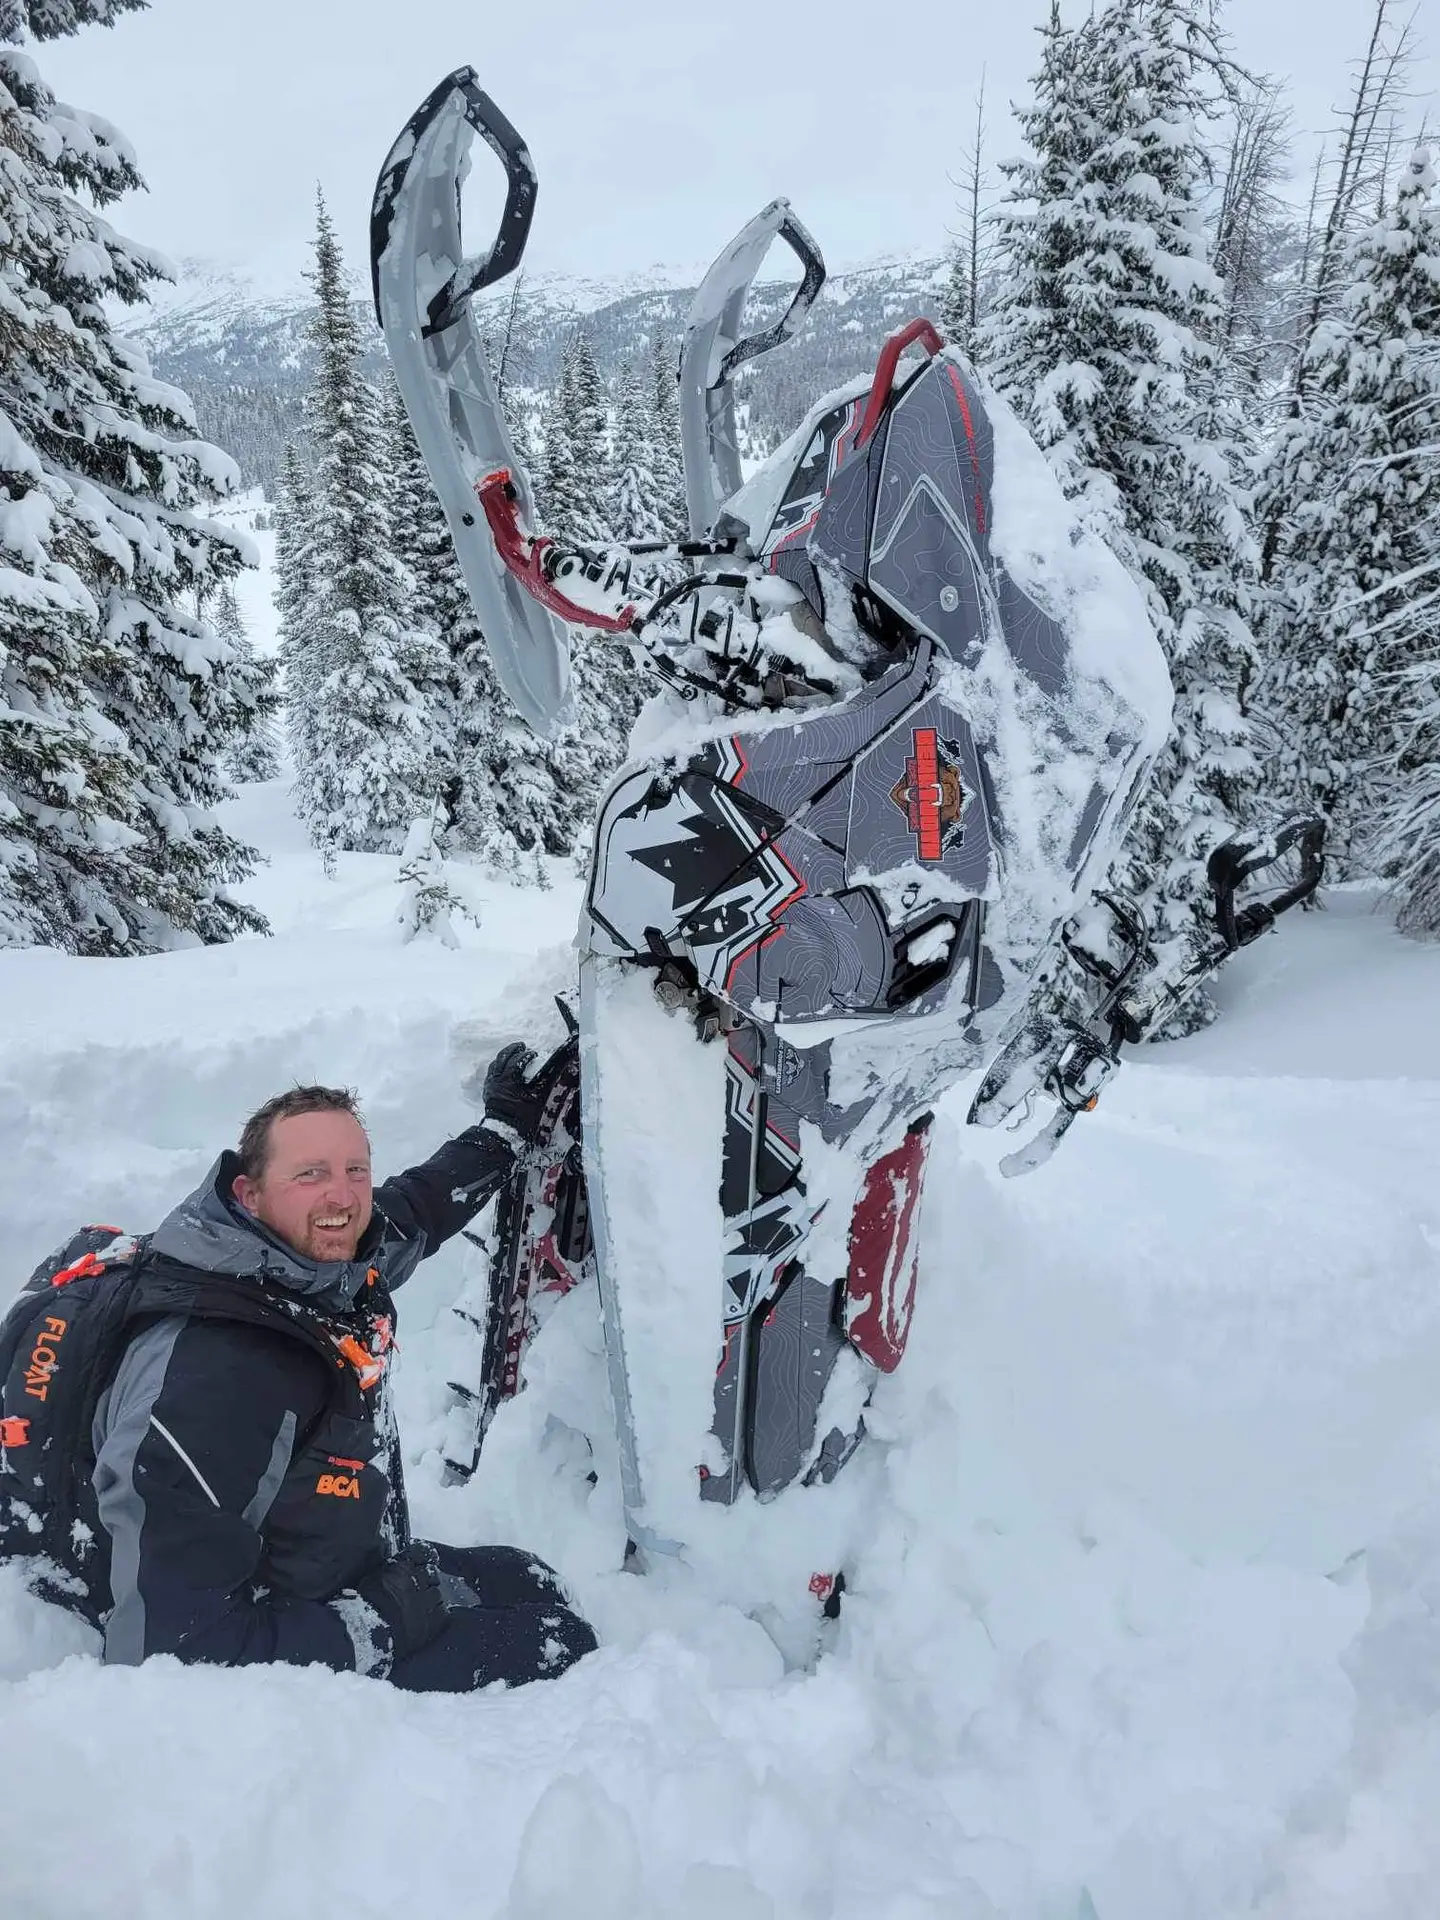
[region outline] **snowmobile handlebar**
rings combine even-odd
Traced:
[[[1023,1147],[1001,1160],[1002,1174],[1028,1173],[1048,1159],[1079,1113],[1092,1110],[1106,1082],[1121,1065],[1121,1044],[1138,1044],[1162,1028],[1231,954],[1254,941],[1284,913],[1314,896],[1323,874],[1324,822],[1316,816],[1293,816],[1264,836],[1234,836],[1213,850],[1206,867],[1214,898],[1215,936],[1194,935],[1177,962],[1160,963],[1144,913],[1122,894],[1096,892],[1084,919],[1077,917],[1060,930],[1060,945],[1080,972],[1099,985],[1098,997],[1080,1019],[1066,1006],[1032,1009],[987,1072],[968,1115],[971,1124],[995,1125],[1041,1091],[1056,1103],[1052,1118]],[[1237,908],[1236,895],[1244,883],[1292,853],[1299,857],[1299,877],[1278,895]],[[1087,924],[1098,911],[1107,915],[1107,924]]]

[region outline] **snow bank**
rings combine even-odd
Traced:
[[[712,1583],[629,1575],[595,1304],[575,1294],[554,1313],[468,1487],[441,1485],[447,1377],[465,1341],[448,1313],[469,1256],[446,1251],[409,1288],[396,1381],[418,1523],[435,1537],[519,1540],[557,1562],[601,1631],[602,1650],[556,1683],[509,1694],[430,1700],[318,1671],[102,1670],[89,1631],[39,1605],[0,1569],[0,1721],[13,1765],[0,1795],[0,1912],[30,1920],[304,1920],[342,1905],[351,1920],[415,1912],[433,1920],[1122,1920],[1409,1920],[1431,1909],[1440,1871],[1433,1816],[1440,1772],[1440,1228],[1433,1169],[1440,1090],[1440,954],[1405,947],[1351,896],[1338,911],[1300,918],[1234,964],[1225,1019],[1206,1034],[1132,1064],[1047,1170],[1006,1184],[989,1164],[1005,1144],[960,1127],[964,1087],[937,1121],[911,1352],[874,1405],[875,1443],[841,1480],[868,1518],[841,1618],[815,1671],[787,1673],[769,1637]],[[558,1033],[546,996],[567,981],[577,887],[523,894],[459,870],[479,920],[458,951],[399,942],[394,861],[348,856],[326,883],[272,787],[247,789],[232,821],[273,853],[251,890],[277,937],[120,963],[0,952],[0,1292],[82,1219],[145,1228],[196,1179],[254,1101],[296,1076],[357,1084],[384,1168],[421,1155],[467,1118],[461,1074],[502,1038]]]

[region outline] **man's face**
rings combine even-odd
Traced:
[[[356,1117],[339,1110],[281,1117],[270,1124],[268,1158],[260,1180],[237,1176],[232,1189],[239,1203],[298,1253],[321,1263],[352,1260],[372,1215],[371,1159],[368,1138]]]

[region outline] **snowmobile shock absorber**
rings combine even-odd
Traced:
[[[723,588],[734,591],[743,591],[752,584],[752,576],[745,573],[710,570],[688,576],[663,592],[645,611],[643,615],[636,615],[632,623],[632,630],[637,637],[681,600],[708,588]]]

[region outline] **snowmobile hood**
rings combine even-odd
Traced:
[[[233,1198],[232,1184],[242,1168],[237,1154],[228,1150],[222,1154],[202,1184],[161,1222],[150,1243],[153,1251],[193,1269],[237,1279],[263,1279],[320,1304],[339,1309],[349,1308],[362,1291],[383,1237],[383,1222],[378,1212],[369,1225],[353,1261],[321,1262],[307,1258],[283,1242]],[[390,1281],[381,1258],[382,1277]]]

